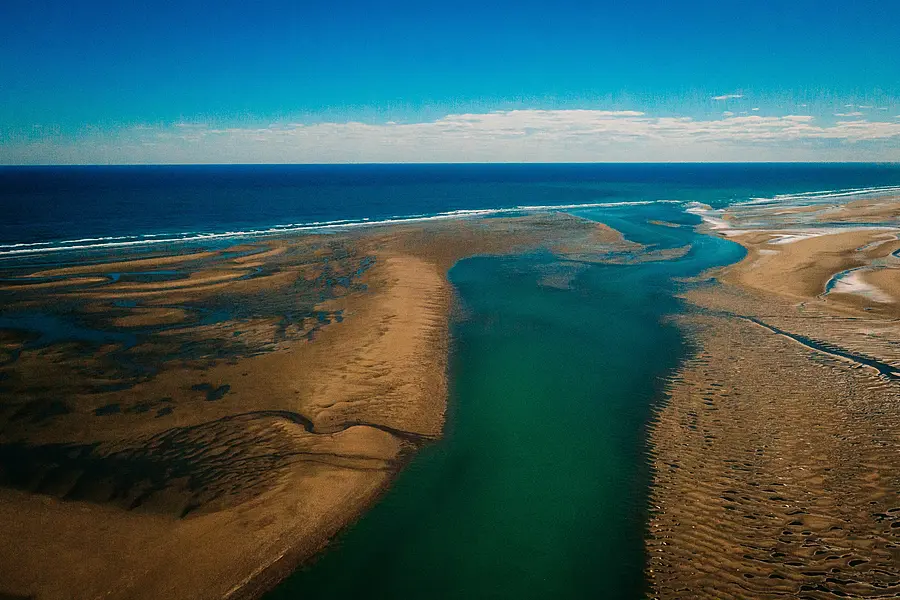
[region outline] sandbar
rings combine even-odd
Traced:
[[[379,497],[414,451],[442,435],[447,397],[448,324],[454,297],[445,272],[461,257],[565,246],[573,251],[621,251],[622,236],[601,225],[561,214],[435,222],[252,241],[227,249],[166,254],[72,258],[65,265],[9,275],[17,280],[0,291],[7,322],[0,330],[0,523],[0,594],[43,599],[86,598],[255,598],[314,555]]]

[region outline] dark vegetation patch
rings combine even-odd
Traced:
[[[289,434],[276,427],[258,427],[259,417],[247,415],[226,418],[196,426],[172,429],[148,438],[109,445],[97,443],[29,445],[21,442],[0,444],[0,485],[68,500],[117,505],[126,510],[142,510],[170,514],[181,517],[198,510],[213,511],[241,502],[270,488],[293,458],[300,454]]]
[[[10,417],[10,421],[26,421],[32,424],[38,424],[58,416],[68,414],[71,412],[68,406],[64,401],[56,399],[40,399],[26,402],[17,408]]]
[[[191,389],[195,391],[201,391],[206,393],[206,401],[215,401],[219,400],[227,394],[230,390],[230,385],[226,384],[216,387],[209,383],[195,384]]]

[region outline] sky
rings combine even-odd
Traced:
[[[392,1],[120,2],[37,0],[1,0],[0,5],[0,164],[445,162],[790,161],[900,161],[900,51],[898,45],[899,0],[804,0],[755,2],[651,0],[624,2],[513,1],[397,2]]]

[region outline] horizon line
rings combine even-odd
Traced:
[[[70,168],[75,167],[98,168],[145,167],[275,167],[298,166],[322,167],[379,166],[564,166],[615,165],[873,165],[900,166],[900,160],[870,161],[827,160],[813,161],[778,161],[727,160],[723,161],[548,161],[540,162],[506,161],[486,162],[480,161],[412,162],[389,161],[379,162],[265,163],[245,163],[241,162],[229,163],[204,162],[192,163],[185,162],[159,163],[10,163],[0,164],[0,169],[19,168]]]

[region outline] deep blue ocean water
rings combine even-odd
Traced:
[[[751,198],[805,192],[900,185],[900,165],[853,164],[502,164],[482,165],[178,166],[92,167],[0,167],[0,255],[25,254],[60,246],[100,246],[110,248],[172,239],[186,241],[203,234],[245,233],[316,223],[368,219],[374,221],[397,217],[436,215],[452,211],[558,205],[645,201],[668,199],[703,202],[714,207]]]

